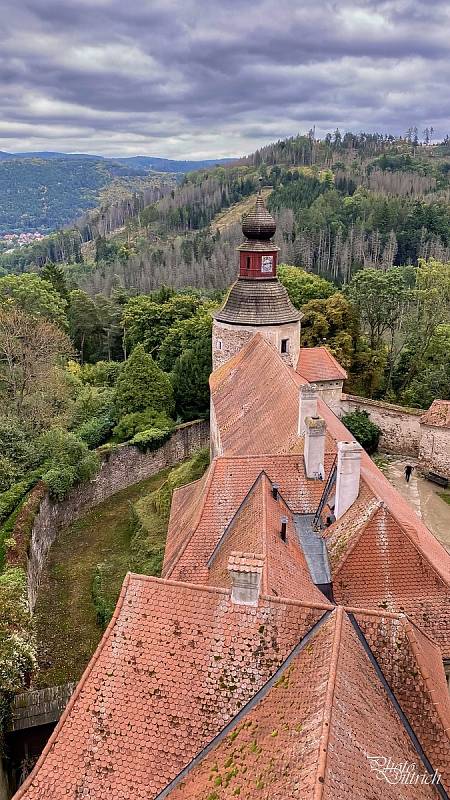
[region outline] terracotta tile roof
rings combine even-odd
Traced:
[[[418,774],[423,774],[425,769],[347,616],[338,608],[315,632],[256,705],[250,705],[247,713],[222,733],[216,746],[188,771],[167,795],[172,800],[202,800],[211,796],[226,800],[260,797],[282,800],[287,798],[349,800],[357,797],[375,800],[409,800],[413,798],[435,798],[435,789],[429,785],[410,786],[384,782],[370,766],[367,754],[384,755],[396,764],[413,764]]]
[[[272,484],[265,473],[261,472],[245,499],[221,537],[209,561],[208,584],[217,586],[230,587],[231,583],[228,567],[230,554],[237,549],[243,549],[247,552],[262,553],[264,560],[263,564],[262,591],[267,594],[311,602],[324,603],[324,595],[312,583],[310,574],[294,528],[293,513],[280,495],[276,501],[272,495]],[[282,541],[280,534],[282,517],[287,518],[287,533],[286,542]]]
[[[438,646],[405,616],[386,615],[382,613],[355,611],[355,616],[378,662],[389,685],[434,767],[441,773],[445,786],[450,787],[450,699],[440,650]]]
[[[388,509],[382,506],[377,508],[361,528],[333,571],[334,596],[337,602],[347,605],[381,608],[391,611],[404,611],[439,643],[444,656],[450,656],[450,593],[447,584],[430,563],[425,552],[419,549],[398,523]]]
[[[421,423],[431,426],[450,428],[450,400],[434,400],[432,404],[426,413],[421,416]]]
[[[215,371],[210,378],[212,399],[224,455],[233,455],[289,452],[297,438],[298,408],[299,400],[296,373],[285,364],[276,350],[258,333],[231,359]]]
[[[347,373],[326,347],[314,347],[310,348],[302,347],[300,350],[299,358],[296,369],[299,374],[309,382],[313,383],[317,381],[334,381],[347,379]]]
[[[128,575],[113,619],[35,769],[16,796],[33,800],[93,797],[97,800],[131,800],[154,797],[222,729],[265,683],[326,609],[261,597],[257,608],[232,604],[228,591]]]
[[[214,459],[204,483],[203,503],[198,503],[196,493],[192,505],[187,494],[184,515],[179,508],[175,518],[170,520],[167,547],[170,558],[165,557],[162,576],[174,579],[208,583],[207,563],[221,537],[260,473],[264,470],[270,481],[279,483],[281,495],[294,513],[314,513],[322,495],[324,482],[306,478],[302,456],[293,455],[271,455],[240,457],[221,457]],[[325,471],[327,476],[334,459],[333,453],[325,456]],[[239,546],[234,549],[244,549]]]

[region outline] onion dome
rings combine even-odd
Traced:
[[[276,224],[274,219],[265,206],[260,187],[254,209],[247,214],[243,219],[242,228],[243,234],[247,239],[265,241],[270,240],[273,236],[276,230]]]

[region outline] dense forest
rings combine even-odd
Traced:
[[[168,159],[141,157],[110,159],[87,155],[69,155],[61,153],[12,154],[0,153],[0,233],[11,233],[32,232],[51,233],[72,223],[89,209],[114,202],[117,196],[125,195],[129,198],[134,193],[142,194],[145,203],[153,203],[158,197],[145,195],[146,188],[161,185],[175,186],[174,175],[209,166],[210,161],[177,161]]]

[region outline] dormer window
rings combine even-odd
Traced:
[[[281,342],[281,353],[287,354],[289,351],[289,339],[282,339]]]

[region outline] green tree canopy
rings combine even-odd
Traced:
[[[209,339],[203,338],[196,341],[190,349],[184,351],[176,360],[172,375],[177,413],[186,420],[207,416],[209,408],[209,377],[212,368],[211,349],[211,343]]]
[[[173,389],[169,376],[161,370],[150,355],[146,353],[142,344],[138,344],[125,364],[117,381],[115,400],[117,410],[119,417],[134,412],[152,408],[156,411],[165,411],[170,417],[173,413],[174,409]]]
[[[285,287],[294,306],[299,309],[306,303],[312,300],[324,298],[328,298],[336,292],[336,288],[333,284],[317,275],[307,272],[301,268],[284,264],[280,264],[277,271],[278,276],[281,282]]]
[[[204,308],[200,309],[195,315],[187,319],[180,320],[174,323],[159,348],[158,363],[164,370],[169,371],[173,369],[176,360],[184,351],[193,347],[196,342],[206,340],[211,350],[211,339],[212,317],[207,306]]]
[[[67,303],[55,289],[51,282],[42,278],[35,273],[26,273],[21,275],[10,275],[0,278],[0,304],[14,306],[24,311],[30,316],[43,318],[56,323],[61,327],[67,327],[66,307]]]
[[[69,296],[68,318],[69,322],[69,332],[74,345],[80,353],[82,362],[92,354],[94,354],[98,351],[101,334],[101,323],[98,309],[93,299],[84,291],[78,289],[71,292]]]
[[[203,305],[203,301],[198,297],[190,294],[178,294],[172,296],[164,302],[159,302],[151,297],[142,295],[129,300],[124,309],[122,321],[128,345],[132,347],[138,343],[142,343],[147,352],[156,355],[158,348],[174,323],[180,320],[189,318]]]

